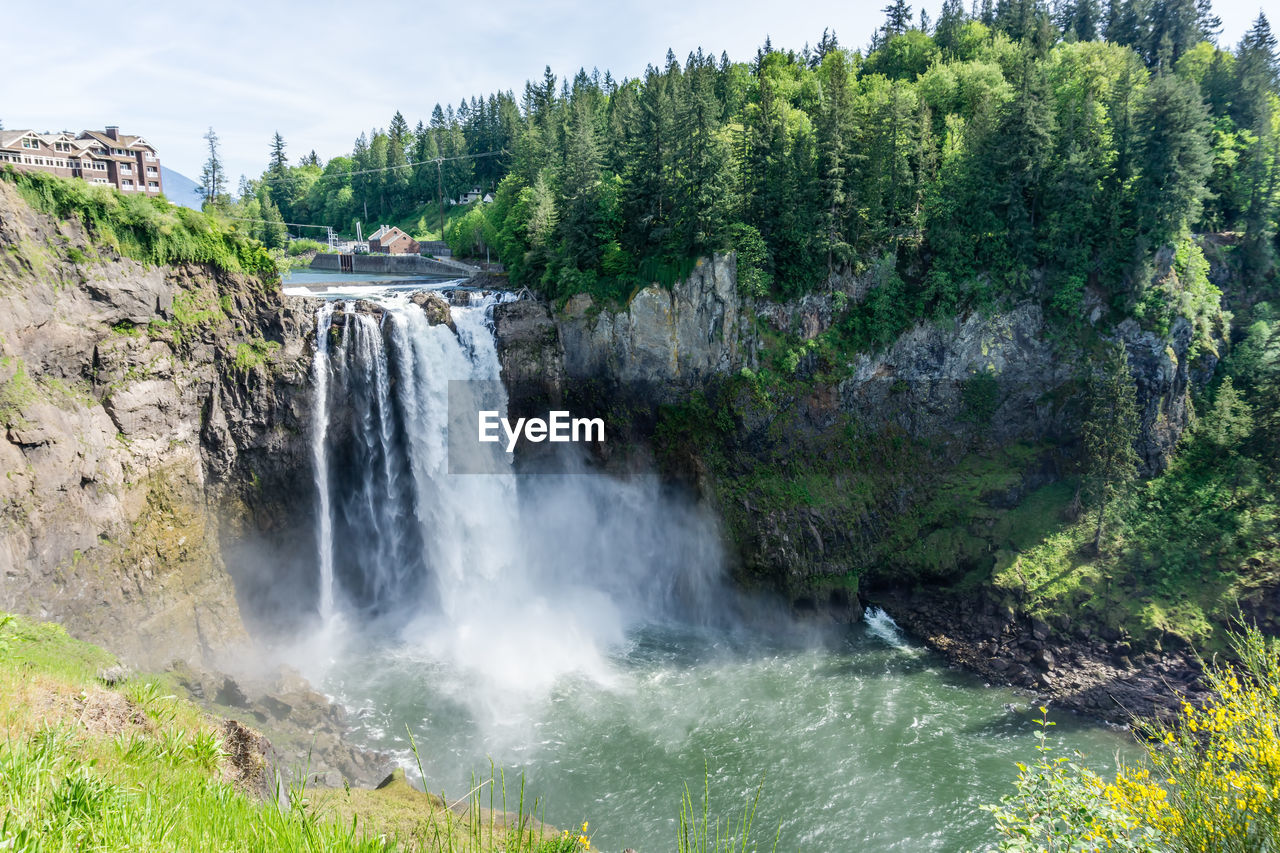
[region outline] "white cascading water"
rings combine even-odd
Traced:
[[[440,662],[442,679],[456,678],[466,702],[488,719],[500,718],[517,698],[542,693],[571,672],[605,683],[611,679],[607,653],[625,641],[627,629],[644,622],[696,618],[718,605],[722,558],[714,520],[690,501],[666,497],[655,478],[626,481],[580,473],[531,476],[518,483],[509,455],[498,451],[494,475],[449,474],[447,422],[450,380],[482,380],[462,390],[490,396],[483,407],[507,412],[491,318],[496,295],[451,310],[457,331],[429,323],[423,311],[401,295],[381,300],[382,314],[345,307],[341,343],[315,359],[329,359],[333,380],[325,393],[317,386],[317,423],[315,435],[319,522],[320,604],[348,617],[344,624],[388,627],[402,640],[401,651]],[[331,321],[328,305],[317,317],[317,332]]]
[[[316,531],[319,572],[319,614],[323,624],[331,623],[334,613],[332,547],[332,523],[328,484],[328,455],[326,451],[328,429],[329,337],[334,305],[327,302],[317,313],[316,334],[316,350],[313,358],[312,377],[315,390],[315,415],[312,421],[312,454],[318,504]]]

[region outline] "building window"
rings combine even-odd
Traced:
[[[29,149],[38,149],[39,145],[38,140],[29,137],[23,139],[23,147]]]
[[[148,184],[148,189],[156,191],[160,190],[158,182],[152,181],[151,180]]]

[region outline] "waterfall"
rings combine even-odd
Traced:
[[[329,346],[329,336],[334,305],[327,302],[317,313],[316,328],[316,348],[312,365],[312,376],[315,389],[315,414],[311,424],[312,454],[318,506],[316,529],[316,538],[319,572],[319,613],[322,623],[330,623],[334,613],[332,549],[332,519],[329,495],[328,458],[326,447],[328,433]]]
[[[317,540],[321,587],[320,608],[347,615],[346,625],[389,628],[407,647],[442,663],[469,680],[468,696],[475,697],[477,679],[506,691],[545,688],[569,671],[607,679],[609,650],[625,642],[627,629],[646,622],[694,618],[718,605],[722,559],[715,520],[690,501],[670,497],[654,477],[623,481],[583,472],[580,459],[566,458],[566,474],[516,477],[510,457],[495,445],[482,474],[449,473],[449,393],[479,395],[484,408],[507,413],[491,316],[499,295],[451,309],[457,333],[444,325],[430,325],[423,310],[403,295],[389,295],[375,306],[347,304],[342,308],[342,342],[329,350],[327,328],[316,349],[317,407],[313,436],[320,521]],[[333,320],[328,305],[317,318],[317,329]]]

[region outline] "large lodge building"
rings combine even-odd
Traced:
[[[141,137],[122,135],[117,127],[110,126],[103,131],[84,131],[77,135],[66,132],[40,134],[30,130],[0,130],[0,166],[13,165],[16,169],[45,171],[62,177],[81,178],[93,184],[111,186],[123,192],[142,192],[152,196],[162,193],[161,167],[155,149]]]

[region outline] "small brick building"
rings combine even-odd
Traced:
[[[420,254],[420,244],[400,229],[383,225],[373,234],[369,238],[369,253],[400,254]]]

